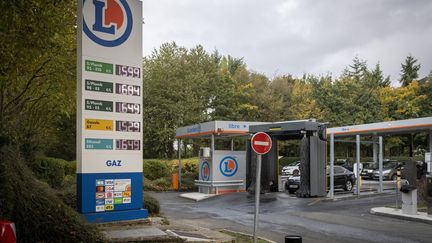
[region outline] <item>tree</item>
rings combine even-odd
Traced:
[[[200,45],[190,50],[178,46],[174,43],[166,43],[152,53],[152,55],[144,59],[143,68],[143,114],[144,152],[146,157],[171,157],[173,154],[173,144],[175,137],[175,132],[176,128],[183,126],[205,121],[209,119],[208,109],[209,105],[211,86],[218,83],[218,66],[213,55],[209,55]]]
[[[35,150],[40,149],[52,131],[52,120],[59,113],[69,112],[75,108],[75,66],[76,6],[75,1],[16,0],[18,1],[1,1],[0,6],[2,13],[0,17],[0,34],[1,38],[0,47],[0,136],[6,137],[11,141],[21,145],[28,155],[33,154]]]
[[[366,81],[368,86],[369,85],[375,87],[387,87],[391,84],[390,77],[391,76],[387,76],[385,79],[383,73],[380,66],[380,62],[375,65],[375,68],[367,71],[365,79],[365,83]]]
[[[414,80],[418,78],[418,72],[421,68],[421,64],[415,64],[417,63],[417,59],[415,59],[411,54],[406,57],[405,62],[401,64],[402,67],[401,72],[401,76],[400,81],[402,84],[402,86],[406,86],[412,82]]]
[[[380,90],[381,112],[384,116],[384,120],[397,120],[422,117],[421,116],[423,113],[424,108],[430,110],[431,107],[427,108],[423,106],[428,99],[427,94],[420,93],[421,88],[418,82],[414,81],[404,87],[394,88],[396,87],[386,87]]]
[[[342,77],[345,77],[353,79],[356,81],[360,81],[365,75],[367,72],[367,61],[360,59],[357,55],[352,61],[354,62],[346,68],[345,69],[342,75]]]
[[[331,77],[324,77],[311,79],[313,88],[312,94],[323,116],[323,120],[330,122],[331,126],[336,126],[349,125],[376,122],[381,120],[380,107],[380,102],[377,88],[368,86],[364,79],[357,80],[344,76],[333,81]]]

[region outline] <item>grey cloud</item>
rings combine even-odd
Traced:
[[[191,47],[200,44],[210,51],[217,49],[222,53],[245,58],[249,68],[266,74],[271,77],[276,74],[293,74],[299,76],[304,73],[321,74],[332,73],[337,76],[352,59],[356,55],[367,60],[371,67],[380,61],[386,75],[390,74],[395,82],[399,78],[400,64],[410,52],[422,63],[421,75],[427,75],[432,68],[432,56],[430,52],[432,40],[432,1],[376,0],[355,1],[337,0],[330,1],[296,0],[287,1],[277,0],[268,1],[232,0],[144,0],[144,55],[150,54],[153,49],[159,47],[162,43],[174,41],[180,45]]]

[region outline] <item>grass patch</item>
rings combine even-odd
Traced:
[[[221,230],[220,232],[231,236],[235,238],[235,241],[233,242],[240,243],[248,243],[253,241],[253,236],[248,234],[237,232],[232,231],[228,230]],[[264,243],[268,243],[271,241],[268,241],[258,237],[258,238],[257,242]]]

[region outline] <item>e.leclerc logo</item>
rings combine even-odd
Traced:
[[[234,176],[236,173],[238,169],[238,164],[235,158],[230,156],[226,156],[221,160],[219,168],[220,168],[220,171],[224,176],[229,177]]]
[[[133,22],[131,10],[126,0],[83,0],[83,30],[87,36],[97,44],[107,47],[113,47],[123,44],[129,37],[132,30]]]
[[[205,160],[204,160],[201,166],[201,176],[203,181],[208,181],[210,177],[210,168],[208,162]]]

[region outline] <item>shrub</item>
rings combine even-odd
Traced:
[[[17,237],[20,242],[104,242],[103,237],[96,227],[87,223],[83,220],[82,216],[66,205],[57,197],[52,189],[45,183],[38,181],[19,155],[17,151],[7,148],[3,148],[0,152],[0,157],[1,161],[0,166],[0,218],[13,221],[16,227]]]
[[[190,172],[191,173],[198,173],[198,161],[194,162],[196,161],[186,161],[186,163],[184,163],[184,165],[182,169],[182,173]]]
[[[77,210],[77,205],[76,184],[76,176],[74,175],[66,175],[64,181],[64,185],[62,189],[57,191],[57,195],[64,203],[70,207],[75,210]]]
[[[155,198],[149,193],[144,192],[143,198],[143,202],[144,208],[146,208],[148,211],[150,215],[154,216],[159,214],[160,212],[160,206],[159,201]]]
[[[170,175],[171,170],[168,166],[167,163],[161,160],[144,160],[143,167],[144,176],[149,179],[153,180]]]
[[[159,178],[153,181],[154,184],[160,187],[162,187],[166,189],[169,189],[171,185],[171,178],[169,177],[162,177],[164,178]]]
[[[185,191],[192,191],[197,190],[197,186],[195,186],[195,180],[198,179],[198,174],[196,173],[190,172],[186,172],[184,173],[183,173],[181,182],[182,182],[181,188]]]
[[[38,157],[31,165],[33,171],[38,179],[42,180],[48,183],[51,187],[56,188],[61,188],[63,185],[63,181],[65,174],[65,169],[68,165],[67,161],[61,159],[45,157]]]

